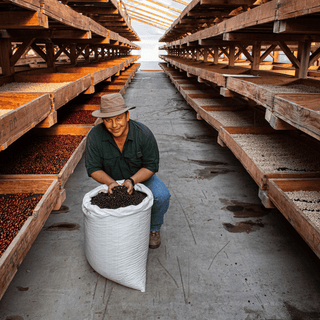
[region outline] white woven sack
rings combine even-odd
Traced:
[[[105,185],[101,185],[86,194],[83,199],[82,208],[84,214],[85,238],[85,252],[87,260],[94,270],[103,276],[122,285],[145,292],[146,280],[146,267],[149,243],[150,225],[151,208],[153,204],[153,195],[150,189],[142,184],[136,184],[133,189],[146,193],[147,197],[137,206],[131,206],[115,209],[101,209],[96,205],[91,205],[91,198],[101,192],[108,192],[108,187]],[[120,185],[124,180],[117,181]]]

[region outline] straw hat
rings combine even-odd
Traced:
[[[95,117],[102,118],[113,117],[121,114],[127,111],[136,108],[134,107],[128,108],[126,105],[125,101],[120,93],[116,93],[112,94],[107,94],[101,97],[101,99],[100,110],[97,110],[91,113]]]

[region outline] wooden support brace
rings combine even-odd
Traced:
[[[220,146],[226,148],[224,147],[228,147],[227,146],[223,141],[220,136],[221,135],[218,135],[217,140],[217,142]]]
[[[25,40],[19,47],[18,49],[10,59],[10,65],[11,67],[15,65],[16,63],[20,58],[27,50],[33,42],[36,39],[34,38],[30,38],[26,40]]]
[[[278,44],[283,52],[284,52],[287,57],[296,68],[300,68],[300,61],[296,58],[287,45],[283,41],[279,41]]]
[[[229,50],[229,66],[234,66],[235,58],[235,45],[230,45]]]
[[[267,191],[268,190],[265,190],[259,189],[258,196],[260,198],[261,202],[265,208],[268,208],[271,209],[276,207],[274,205],[268,196]]]
[[[0,64],[2,68],[2,75],[10,75],[14,73],[14,71],[13,66],[12,68],[10,64],[11,50],[11,40],[9,39],[0,39]]]
[[[46,58],[47,66],[48,68],[52,68],[55,67],[55,60],[54,49],[54,45],[52,41],[47,41],[46,44]]]
[[[60,209],[62,205],[62,204],[66,198],[66,190],[64,189],[62,190],[60,190],[59,197],[58,195],[57,201],[53,209],[54,211],[55,209],[55,211]]]
[[[220,90],[220,95],[224,96],[225,97],[235,97],[238,95],[235,92],[231,91],[230,90],[223,87],[221,87]]]
[[[248,60],[252,63],[253,62],[253,58],[247,50],[247,47],[244,46],[240,44],[238,44],[238,46],[241,51],[241,53],[243,53]]]
[[[254,43],[252,51],[253,59],[251,66],[251,69],[254,70],[259,70],[260,60],[261,47],[261,43],[259,42],[255,44]]]
[[[306,41],[304,42],[299,42],[298,53],[298,58],[300,61],[300,65],[299,70],[296,70],[296,76],[300,78],[307,78],[308,72],[310,55],[311,45],[311,41]]]
[[[269,110],[266,110],[265,117],[265,118],[269,123],[272,128],[276,130],[295,130],[295,128],[286,122],[280,119],[276,116]]]
[[[196,117],[198,121],[199,120],[203,120],[203,118],[197,113]]]

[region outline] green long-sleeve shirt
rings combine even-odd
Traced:
[[[136,121],[129,119],[129,131],[122,153],[121,153],[112,136],[106,128],[103,123],[96,126],[90,131],[87,137],[85,156],[85,164],[89,177],[94,171],[102,170],[115,180],[127,179],[136,173],[140,168],[145,168],[155,173],[159,170],[159,152],[156,140],[152,132],[144,125]]]

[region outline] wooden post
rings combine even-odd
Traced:
[[[0,39],[0,64],[2,68],[2,75],[10,75],[14,73],[14,68],[10,66],[10,58],[12,54],[11,49],[11,43],[10,39]]]
[[[71,65],[76,65],[76,59],[77,61],[76,54],[76,44],[73,43],[69,45],[70,51],[70,61]]]
[[[195,49],[196,55],[197,56],[195,56],[197,61],[199,61],[200,55],[200,49],[198,48]]]
[[[50,38],[46,42],[46,59],[47,67],[49,68],[51,68],[55,67],[54,49],[54,45]]]
[[[208,60],[208,48],[204,48],[204,62],[207,62]]]
[[[307,78],[309,63],[311,47],[311,41],[305,41],[303,42],[299,42],[298,51],[298,60],[300,60],[300,68],[295,70],[295,76],[301,78]]]
[[[235,46],[233,43],[231,46],[230,44],[229,51],[229,66],[234,66],[235,58]]]
[[[213,46],[213,48],[212,48],[214,52],[213,58],[213,62],[214,64],[218,64],[219,60],[219,47],[217,46]]]
[[[261,44],[262,43],[258,42],[253,45],[252,50],[253,61],[251,65],[251,69],[254,70],[259,70],[260,60]]]
[[[277,50],[273,52],[273,63],[275,63],[279,62],[279,51]]]
[[[90,49],[88,45],[85,49],[85,55],[84,53],[85,62],[90,62]]]

